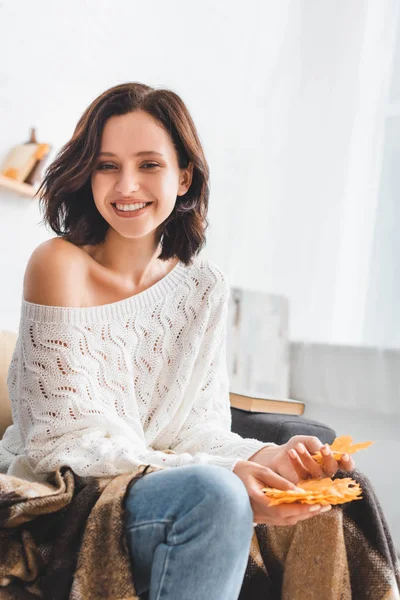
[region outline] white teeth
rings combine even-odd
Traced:
[[[116,204],[117,209],[123,211],[133,211],[137,210],[146,206],[146,203],[141,203],[143,204],[128,204],[130,205],[124,204]]]

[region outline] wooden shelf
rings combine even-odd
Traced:
[[[21,196],[28,197],[32,199],[38,188],[28,184],[19,182],[7,177],[0,175],[0,190],[3,188],[7,189]]]

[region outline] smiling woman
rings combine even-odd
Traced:
[[[136,257],[136,273],[130,273],[125,261],[125,276],[138,280],[138,273],[150,272],[163,262],[167,265],[177,259],[188,265],[205,244],[205,232],[208,226],[209,168],[193,121],[182,99],[171,90],[155,89],[140,83],[128,83],[115,86],[97,97],[82,115],[71,139],[60,151],[48,169],[38,192],[46,221],[57,234],[83,249],[101,247],[109,259],[109,249],[118,243],[118,253],[125,249],[130,262]],[[127,206],[141,202],[150,206],[136,212],[123,210]]]
[[[39,193],[46,223],[57,235],[34,250],[25,272],[19,335],[7,379],[14,421],[0,442],[0,472],[7,473],[4,487],[0,476],[0,514],[9,514],[9,497],[13,496],[14,525],[26,524],[16,504],[21,478],[33,483],[74,479],[79,496],[65,492],[77,510],[68,514],[71,523],[79,511],[79,532],[83,532],[85,514],[93,527],[92,512],[106,520],[98,529],[102,547],[111,527],[118,531],[118,548],[132,567],[121,589],[112,590],[108,598],[136,597],[148,593],[150,598],[238,599],[247,567],[254,525],[287,525],[308,521],[318,543],[317,556],[309,552],[309,561],[292,575],[292,583],[311,564],[310,576],[319,586],[321,573],[333,562],[331,552],[321,559],[320,538],[327,548],[331,538],[323,534],[324,524],[321,507],[298,504],[271,506],[262,489],[268,487],[293,491],[300,476],[331,474],[354,467],[352,461],[337,461],[331,454],[317,466],[309,454],[321,451],[321,441],[304,435],[279,446],[253,438],[243,437],[232,431],[226,354],[228,302],[231,290],[227,276],[212,261],[197,255],[206,241],[209,169],[193,122],[183,101],[173,92],[130,82],[109,89],[95,99],[82,115],[71,138],[48,169]],[[57,540],[49,571],[43,575],[42,553],[34,546],[31,555],[41,561],[37,568],[40,581],[58,580],[58,552],[76,546]],[[13,564],[14,546],[6,543],[12,567],[7,573],[0,563],[0,582],[14,581],[15,573],[27,571]],[[108,489],[98,498],[97,478],[119,484],[116,500]],[[61,580],[71,580],[76,558],[66,567],[63,553]],[[58,536],[52,515],[43,515],[44,530]],[[304,554],[300,529],[286,538],[300,539],[299,565]],[[47,544],[35,523],[27,538],[32,546],[35,533]],[[85,553],[102,567],[104,562],[84,544]],[[336,522],[335,539],[344,539],[341,520]],[[29,498],[37,498],[37,488],[26,484]],[[64,501],[52,504],[51,512],[67,508]],[[269,596],[269,581],[263,580],[262,598]],[[318,597],[328,600],[329,583]],[[79,560],[74,590],[83,568]],[[34,513],[27,504],[28,527]],[[109,506],[111,500],[118,504],[120,513]],[[81,500],[94,503],[93,512]],[[348,584],[347,570],[342,579]],[[90,569],[83,569],[84,580]],[[75,597],[88,598],[87,592]]]

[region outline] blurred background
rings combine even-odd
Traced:
[[[70,0],[66,2],[15,0],[0,0],[0,163],[11,148],[28,140],[31,127],[35,127],[38,142],[51,144],[46,166],[71,136],[82,111],[102,91],[121,82],[134,81],[172,89],[182,97],[194,118],[211,170],[211,186],[208,239],[204,252],[226,272],[233,287],[261,292],[288,303],[287,378],[278,390],[306,403],[305,415],[331,425],[340,434],[352,434],[356,441],[375,440],[377,444],[356,456],[358,466],[371,478],[400,550],[399,466],[400,444],[400,117],[400,3],[396,0],[265,0],[231,1],[146,0]],[[24,271],[31,252],[39,243],[55,235],[41,225],[37,199],[0,181],[0,229],[1,293],[0,328],[17,332]],[[254,341],[259,360],[267,339]]]

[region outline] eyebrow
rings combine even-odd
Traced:
[[[161,156],[163,156],[163,154],[153,150],[144,150],[132,155],[133,156],[142,156],[151,154]],[[117,156],[117,155],[111,152],[102,151],[104,152],[99,152],[97,156]]]

